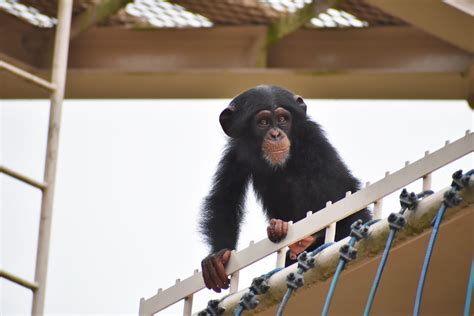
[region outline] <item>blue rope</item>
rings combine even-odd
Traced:
[[[464,312],[464,316],[469,316],[470,314],[470,308],[473,294],[474,282],[474,259],[471,263],[471,268],[469,281],[467,289],[465,305]]]
[[[261,276],[264,280],[267,280],[276,273],[282,270],[284,268],[276,268]],[[240,316],[246,308],[241,302],[234,310],[234,316]],[[249,290],[249,292],[251,292],[256,295],[260,294],[264,294],[263,293],[261,288],[259,292],[259,290],[254,288],[251,286]],[[265,293],[267,289],[268,291],[268,286],[267,288],[266,286]],[[258,305],[258,300],[257,303]]]
[[[244,307],[240,304],[235,308],[234,312],[234,316],[240,316],[242,313],[244,309]]]
[[[284,269],[281,267],[277,268],[276,268],[267,273],[261,276],[266,280],[269,279],[271,276],[280,271]]]
[[[400,210],[397,214],[393,213],[388,217],[388,221],[390,230],[386,243],[383,254],[381,259],[375,276],[372,285],[364,311],[364,316],[368,316],[371,310],[380,281],[387,261],[390,253],[391,248],[397,232],[404,227],[406,221],[403,216],[407,209],[411,210],[415,210],[418,204],[420,199],[432,194],[433,194],[433,191],[429,190],[424,191],[418,194],[413,193],[408,193],[406,189],[403,189],[399,197],[401,206]]]
[[[349,252],[354,246],[356,242],[368,236],[369,227],[379,221],[378,219],[373,219],[362,225],[362,220],[359,219],[351,225],[351,237],[347,245],[341,247],[340,252],[340,258],[329,289],[323,309],[321,316],[325,316],[328,314],[330,305],[332,300],[339,277],[341,273],[345,267],[347,262],[351,260],[355,259],[355,253],[351,254]],[[343,247],[347,247],[348,252],[344,254]]]
[[[284,295],[280,304],[277,311],[276,316],[282,316],[285,308],[294,290],[293,288],[288,288]],[[310,258],[315,256],[323,250],[334,244],[333,242],[329,242],[321,245],[311,252],[309,254]],[[302,272],[304,271],[299,271]]]
[[[327,316],[329,309],[332,299],[336,286],[340,273],[341,273],[345,266],[345,262],[344,260],[340,260],[337,267],[331,283],[330,288],[328,292],[322,313],[323,316]]]
[[[428,270],[431,257],[439,230],[440,225],[447,208],[460,204],[461,199],[458,195],[458,192],[469,185],[470,178],[474,173],[474,169],[472,169],[463,175],[461,170],[456,171],[452,176],[453,180],[450,191],[445,192],[443,202],[439,209],[434,222],[432,231],[428,245],[418,284],[413,314],[414,316],[418,316],[420,311],[422,295],[425,281]]]
[[[396,234],[396,229],[391,229],[388,236],[383,254],[374,279],[370,293],[368,299],[364,312],[364,316],[368,316],[370,312],[376,293],[385,265],[387,261],[394,238]]]
[[[444,202],[440,207],[436,216],[433,229],[430,238],[425,256],[424,262],[422,268],[417,290],[415,301],[413,316],[418,316],[420,311],[421,301],[425,281],[430,261],[434,246],[438,233],[441,222],[447,208],[446,204]]]
[[[285,308],[293,291],[295,291],[291,288],[288,288],[284,295],[276,313],[276,316],[282,316]]]
[[[316,248],[316,249],[309,253],[309,255],[313,257],[319,253],[323,250],[334,244],[334,242],[330,242],[323,244],[320,246]]]
[[[340,275],[346,264],[345,260],[341,258],[338,264],[329,289],[326,299],[322,313],[323,316],[327,316],[329,309],[335,289]],[[349,246],[354,246],[356,239],[355,237],[351,237],[350,241],[349,242]]]

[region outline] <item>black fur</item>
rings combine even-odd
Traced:
[[[347,191],[355,192],[360,188],[359,182],[350,172],[326,137],[318,124],[308,119],[305,106],[300,99],[296,101],[294,94],[282,88],[271,86],[259,86],[243,93],[235,98],[229,106],[234,107],[229,127],[232,135],[216,172],[213,186],[203,205],[200,226],[202,232],[211,248],[211,254],[224,248],[235,249],[239,235],[240,225],[243,215],[243,205],[247,187],[250,181],[268,219],[273,218],[295,222],[305,217],[308,210],[317,211],[325,207],[327,201],[337,201],[344,197]],[[290,157],[284,167],[272,167],[262,157],[261,146],[262,140],[254,136],[252,125],[253,115],[263,109],[274,109],[281,106],[292,113],[292,124],[289,138],[291,142]],[[364,222],[371,218],[369,210],[363,210],[337,223],[336,240],[346,237],[350,231],[350,226],[355,220],[361,218]],[[310,249],[314,248],[323,243],[323,234]]]

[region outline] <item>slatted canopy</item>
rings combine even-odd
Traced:
[[[464,0],[239,0],[132,0],[74,0],[66,96],[72,98],[228,98],[251,86],[264,83],[284,86],[308,98],[468,99],[472,107],[474,96],[474,9]],[[58,0],[0,0],[0,59],[46,78],[50,67]],[[42,98],[46,96],[44,91],[28,84],[6,72],[0,70],[0,98]]]

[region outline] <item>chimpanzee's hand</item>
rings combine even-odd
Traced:
[[[288,222],[287,222],[274,218],[270,220],[270,223],[267,228],[267,235],[270,240],[275,243],[280,241],[284,238],[286,237],[288,230]]]
[[[230,281],[225,272],[225,266],[229,260],[231,255],[231,250],[227,249],[223,249],[215,253],[211,254],[202,260],[201,265],[202,269],[203,277],[205,284],[208,289],[213,289],[215,292],[220,293],[222,289],[226,289],[229,287]]]

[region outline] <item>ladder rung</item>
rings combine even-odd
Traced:
[[[47,187],[47,184],[39,182],[35,180],[21,174],[6,167],[0,165],[0,173],[4,173],[10,176],[26,183],[30,185],[40,189],[43,190]]]
[[[30,82],[38,85],[50,91],[54,91],[56,88],[55,84],[52,83],[40,77],[34,75],[30,73],[4,61],[0,61],[0,69],[4,69],[20,77],[25,79]]]
[[[18,284],[22,286],[30,289],[34,291],[37,289],[38,289],[38,284],[24,279],[17,276],[6,271],[2,270],[0,270],[0,278],[2,277],[10,281]]]

